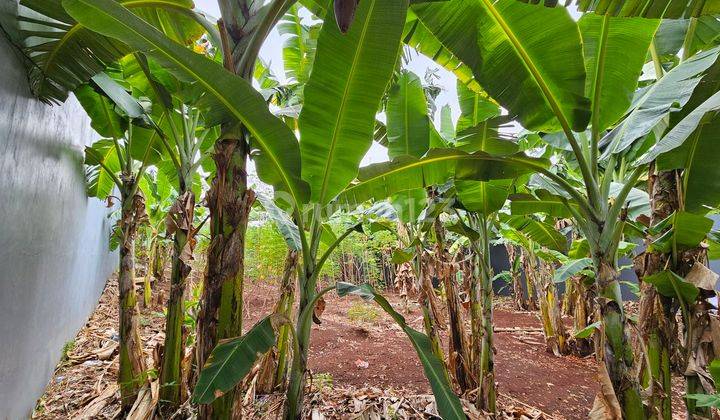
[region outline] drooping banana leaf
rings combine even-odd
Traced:
[[[60,0],[22,0],[18,19],[20,23],[27,55],[31,58],[35,65],[29,69],[29,77],[32,90],[41,99],[46,102],[64,102],[70,92],[112,63],[130,51],[126,46],[114,39],[99,35],[80,24],[63,9]],[[174,41],[187,44],[193,42],[200,37],[207,27],[211,26],[201,14],[193,11],[193,0],[119,0],[135,13],[157,28],[162,28],[163,32]]]
[[[402,315],[398,313],[384,297],[376,292],[369,284],[357,285],[339,282],[336,289],[339,296],[355,295],[367,300],[374,300],[384,311],[388,313],[407,335],[411,342],[423,366],[425,375],[429,382],[434,395],[438,413],[443,420],[458,420],[466,418],[460,401],[453,391],[451,386],[448,382],[443,363],[433,352],[430,340],[426,335],[411,328]]]
[[[607,144],[603,157],[622,152],[632,145],[635,140],[647,134],[669,113],[685,106],[707,70],[715,63],[720,53],[720,46],[710,50],[704,51],[685,61],[667,73],[656,83],[644,91],[642,95],[635,100],[627,117],[619,124],[602,140],[601,144]]]
[[[705,240],[713,225],[713,221],[705,216],[682,211],[673,214],[650,229],[658,229],[662,227],[670,227],[659,237],[652,242],[651,248],[656,251],[665,253],[669,253],[675,250],[691,249],[698,246],[704,240]]]
[[[283,237],[289,249],[297,251],[302,249],[300,234],[297,226],[292,220],[287,213],[278,207],[271,198],[259,193],[257,196],[257,200],[262,206],[267,214]]]
[[[536,196],[528,194],[514,194],[509,197],[511,212],[514,215],[528,215],[538,213],[544,213],[552,217],[567,218],[572,217],[572,213],[568,209],[563,201],[570,201],[552,194],[546,190],[541,189],[534,192]]]
[[[482,92],[482,89],[475,79],[471,65],[476,64],[472,57],[477,57],[476,37],[473,31],[466,31],[467,27],[472,27],[477,16],[477,8],[473,8],[468,2],[460,1],[453,1],[442,4],[431,4],[414,6],[409,12],[403,35],[403,42],[434,61],[455,75],[461,83],[473,91]],[[468,24],[463,32],[453,35],[452,28],[461,28]],[[444,31],[446,27],[448,32],[443,32],[444,39],[439,39],[435,32]]]
[[[597,133],[601,133],[625,114],[630,104],[645,61],[650,43],[659,24],[659,20],[623,18],[586,14],[578,21],[583,41],[583,47],[587,76],[585,93],[592,103],[592,124]]]
[[[549,8],[538,5],[523,4],[515,0],[473,0],[465,3],[473,3],[479,6],[480,11],[477,21],[478,33],[479,57],[473,68],[478,81],[488,93],[521,122],[524,127],[530,130],[551,132],[563,129],[579,132],[584,131],[590,119],[590,102],[584,97],[585,81],[585,71],[578,27],[565,8]],[[537,25],[542,21],[542,31]],[[467,32],[473,31],[463,28]]]
[[[556,269],[553,280],[556,283],[561,283],[570,278],[576,274],[592,266],[593,262],[591,258],[582,258],[580,259],[574,259],[567,262],[557,269]]]
[[[419,157],[423,156],[428,150],[430,141],[430,127],[431,123],[428,116],[428,110],[426,98],[420,78],[409,70],[402,70],[396,82],[390,89],[386,111],[387,117],[388,154],[391,159],[404,155]]]
[[[223,341],[215,347],[200,373],[192,397],[192,401],[197,404],[209,404],[237,385],[250,371],[260,356],[270,350],[275,343],[276,337],[272,322],[272,315],[263,319],[244,335],[240,337]]]
[[[363,0],[357,7],[354,24],[344,35],[333,22],[332,11],[328,12],[318,40],[317,55],[309,81],[304,90],[305,101],[298,123],[301,135],[302,177],[310,185],[313,202],[325,204],[331,200],[356,177],[359,164],[372,143],[376,113],[395,66],[400,46],[400,37],[408,6],[407,0]]]
[[[308,200],[308,186],[299,178],[300,168],[300,152],[295,136],[285,124],[270,113],[261,95],[246,81],[228,72],[218,64],[207,59],[174,42],[156,30],[152,26],[112,0],[64,0],[63,4],[69,14],[87,27],[104,35],[118,39],[138,50],[144,51],[177,76],[197,83],[198,87],[204,90],[209,107],[221,116],[220,120],[242,122],[245,128],[252,134],[257,152],[253,154],[260,179],[280,190],[290,194],[290,199],[296,206]]]
[[[101,136],[109,138],[122,138],[128,127],[128,119],[120,116],[114,109],[114,104],[110,99],[103,95],[98,94],[90,85],[83,85],[75,90],[75,96],[83,107],[90,118],[91,122],[91,127]]]
[[[531,240],[550,249],[565,253],[568,251],[568,239],[553,226],[547,223],[538,221],[526,216],[511,216],[504,221],[507,225],[521,233]]]
[[[416,223],[420,215],[427,204],[427,191],[423,188],[417,188],[398,192],[389,197],[389,201],[395,211],[396,217],[404,223]]]
[[[698,107],[692,110],[684,119],[679,122],[643,156],[639,159],[638,164],[640,165],[649,163],[657,158],[662,154],[672,151],[682,146],[691,136],[695,139],[701,135],[697,131],[702,132],[703,128],[702,126],[710,122],[711,118],[707,118],[706,115],[715,112],[720,109],[720,92],[717,92],[706,101]],[[676,155],[671,158],[669,157],[662,159],[664,169],[674,169],[683,168],[687,161],[687,156],[683,159],[674,160],[674,157],[680,157]],[[684,154],[690,151],[685,150]]]
[[[715,157],[720,153],[720,119],[714,111],[711,119],[702,123],[688,136],[686,141],[679,147],[663,155],[658,158],[658,168],[663,170],[683,168],[683,190],[685,197],[685,210],[690,212],[704,214],[720,204],[720,188],[717,181],[720,176],[720,168]],[[678,131],[672,130],[666,137],[677,135]],[[716,106],[716,110],[720,108],[720,106]],[[693,117],[692,113],[688,118]]]
[[[669,270],[665,270],[658,273],[643,278],[643,282],[652,283],[661,295],[668,297],[682,299],[686,305],[693,304],[699,293],[699,289],[691,283],[686,281],[681,277]]]
[[[576,0],[575,3],[580,11],[584,12],[588,11],[592,11],[598,14],[606,14],[614,16],[656,18],[662,18],[673,19],[695,17],[706,15],[715,15],[720,13],[720,3],[710,0]],[[558,2],[555,0],[545,0],[546,4],[551,2],[553,6]]]
[[[543,159],[530,158],[523,154],[518,154],[507,157],[499,157],[480,152],[470,154],[454,149],[431,149],[423,158],[401,157],[393,161],[370,165],[361,169],[358,176],[358,181],[348,187],[337,198],[338,204],[353,208],[370,199],[383,199],[397,192],[415,188],[424,188],[430,186],[443,184],[453,177],[472,180],[511,179],[525,173],[533,172],[536,168],[549,166],[549,162]]]

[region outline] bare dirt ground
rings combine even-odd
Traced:
[[[358,298],[340,298],[331,294],[327,301],[327,308],[322,317],[322,324],[313,327],[309,366],[313,372],[330,374],[334,384],[361,387],[401,388],[409,393],[430,393],[430,388],[410,342],[389,316],[379,310],[377,319],[371,322],[354,322],[348,319],[348,311],[355,305],[363,305]],[[559,358],[545,351],[543,335],[535,330],[542,326],[535,313],[511,311],[503,308],[496,308],[494,314],[496,328],[519,328],[518,332],[495,332],[496,357],[495,363],[499,394],[507,401],[519,401],[539,409],[555,418],[579,419],[587,417],[597,389],[595,359],[569,356]],[[272,285],[256,284],[252,288],[263,292],[249,294],[246,308],[250,319],[259,320],[271,308],[273,297]],[[411,302],[409,313],[401,311],[409,323],[418,330],[422,330],[422,314],[417,304]],[[399,297],[389,294],[389,300],[399,310],[404,307]]]
[[[355,418],[347,413],[358,413],[372,406],[376,413],[404,413],[402,418],[426,418],[424,405],[431,405],[429,398],[430,389],[414,351],[404,334],[383,311],[356,298],[339,298],[332,293],[327,299],[327,307],[322,317],[322,325],[314,325],[309,364],[317,391],[309,396],[306,406],[331,418]],[[587,418],[597,387],[595,362],[592,357],[582,359],[574,356],[556,357],[546,351],[542,334],[536,331],[541,325],[535,313],[512,311],[502,304],[495,308],[495,325],[497,329],[517,328],[519,331],[500,331],[495,334],[496,357],[495,362],[500,405],[505,411],[501,418],[534,418],[577,419]],[[117,332],[116,283],[113,278],[109,283],[95,312],[70,346],[38,404],[33,419],[76,418],[115,418],[119,412],[115,383],[117,371]],[[244,309],[247,328],[270,312],[278,295],[276,286],[264,283],[248,283],[245,288],[246,304]],[[153,360],[153,348],[163,341],[164,318],[160,304],[142,310],[142,337],[149,363]],[[415,329],[421,329],[421,313],[417,305],[410,302],[409,311],[401,311]],[[256,400],[263,410],[277,411],[282,403],[277,397]],[[389,299],[398,310],[404,306],[398,296],[390,294]],[[348,316],[354,311],[361,316]]]

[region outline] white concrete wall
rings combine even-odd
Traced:
[[[108,211],[101,201],[86,198],[82,157],[83,147],[97,137],[80,105],[72,98],[63,106],[48,106],[33,98],[28,87],[25,69],[11,45],[0,33],[0,419],[15,419],[28,418],[51,376],[64,344],[73,338],[93,310],[108,277],[116,267],[117,257],[109,252],[108,237],[110,226]],[[1,0],[0,13],[14,8],[14,0]]]

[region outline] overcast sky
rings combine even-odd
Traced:
[[[439,66],[428,58],[413,52],[411,61],[406,67],[423,79],[428,69],[435,70],[440,79],[435,82],[443,89],[436,101],[438,109],[447,104],[451,107],[454,119],[458,118],[460,114],[456,91],[456,79],[454,75]],[[277,30],[273,30],[260,52],[261,59],[269,63],[274,73],[282,79],[283,73],[282,50],[283,38]],[[387,161],[388,157],[384,148],[374,143],[361,164],[363,166],[372,163]],[[216,17],[221,16],[216,0],[195,0],[196,7],[210,15]],[[439,110],[436,114],[436,122],[439,128]]]

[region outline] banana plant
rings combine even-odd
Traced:
[[[183,400],[180,390],[184,344],[182,328],[185,311],[184,300],[187,279],[190,273],[196,234],[200,227],[195,225],[195,204],[201,190],[199,170],[203,162],[208,162],[204,155],[218,135],[216,127],[206,126],[197,96],[192,94],[192,86],[176,79],[148,61],[144,55],[136,54],[125,58],[121,62],[126,69],[124,76],[134,88],[143,95],[152,99],[154,112],[153,119],[159,122],[164,135],[160,138],[165,154],[165,160],[157,165],[159,169],[174,184],[177,194],[165,217],[166,232],[173,237],[173,253],[170,283],[171,287],[167,305],[165,344],[160,372],[161,399],[165,405],[178,406]],[[164,80],[168,87],[159,81]],[[156,68],[151,71],[151,64]]]
[[[146,309],[152,306],[152,283],[156,285],[163,280],[167,250],[169,242],[165,236],[165,216],[171,205],[173,199],[169,182],[163,174],[156,171],[152,173],[147,171],[140,184],[140,188],[146,200],[146,212],[148,216],[148,222],[144,227],[144,246],[148,254],[148,265],[147,272],[143,287],[143,302]]]
[[[699,236],[694,246],[688,247],[676,243],[664,250],[651,245],[656,242],[661,243],[675,230],[687,230],[687,221],[696,219],[698,226],[703,224],[703,215],[717,205],[718,198],[717,189],[699,176],[697,169],[703,166],[703,158],[714,154],[712,127],[717,123],[716,109],[717,93],[720,88],[718,74],[719,66],[716,60],[716,49],[710,48],[689,57],[684,57],[679,64],[668,72],[656,71],[659,87],[665,80],[703,57],[710,57],[710,62],[694,80],[693,89],[684,95],[686,106],[672,115],[658,132],[659,139],[635,164],[649,164],[652,172],[648,188],[653,198],[650,226],[646,231],[649,250],[642,255],[637,274],[647,279],[662,278],[690,278],[689,273],[693,271],[700,272],[705,253],[702,247],[697,246],[703,235]],[[674,335],[672,329],[677,309],[687,307],[693,310],[692,315],[683,310],[683,324],[691,324],[708,317],[702,303],[709,292],[700,292],[697,304],[684,305],[678,296],[664,293],[650,281],[646,281],[642,289],[641,308],[649,308],[641,313],[640,325],[652,354],[661,355],[660,359],[651,359],[650,372],[661,379],[666,390],[669,385],[669,354]],[[696,394],[713,391],[702,385],[707,364],[702,361],[687,377],[687,392]],[[700,354],[705,351],[687,340],[692,340],[692,333],[684,339],[686,362],[696,364],[693,354]],[[696,405],[694,400],[690,399],[685,402],[690,415],[707,415],[707,408]],[[671,408],[669,399],[658,398],[661,416],[668,419]],[[668,220],[680,221],[678,227],[668,227]],[[686,37],[684,47],[689,47],[690,38]],[[662,65],[661,59],[656,56],[655,63]],[[652,318],[664,320],[659,323]],[[708,167],[710,174],[715,169]],[[650,308],[660,308],[653,312]]]
[[[83,85],[74,92],[91,119],[91,124],[98,133],[106,138],[98,141],[85,149],[85,163],[88,167],[89,195],[102,199],[108,199],[117,190],[120,196],[120,216],[113,234],[113,241],[119,245],[120,262],[118,280],[120,308],[120,348],[118,381],[120,385],[123,410],[128,410],[133,404],[138,391],[146,380],[147,373],[138,329],[139,317],[135,287],[135,241],[138,229],[147,219],[144,196],[138,188],[149,166],[161,158],[158,147],[158,131],[146,128],[153,125],[142,105],[104,72],[93,77],[93,85]]]

